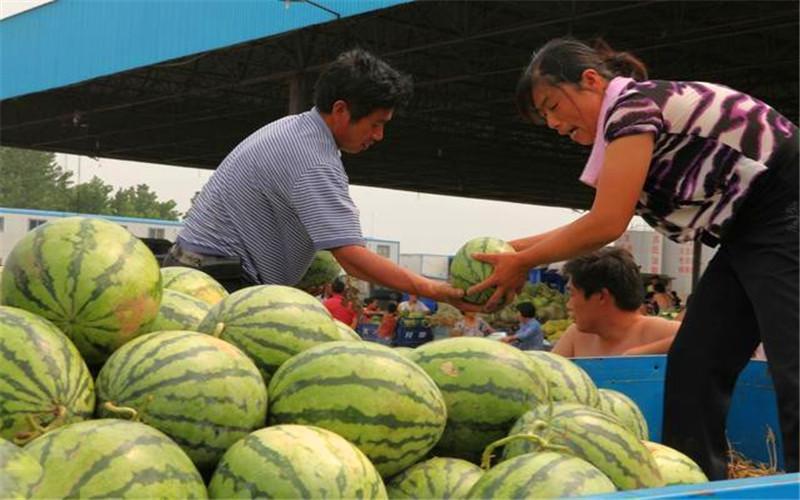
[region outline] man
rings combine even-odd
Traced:
[[[569,278],[568,286],[570,297],[567,305],[575,321],[566,331],[553,349],[554,353],[569,357],[658,354],[667,353],[679,326],[679,322],[640,314],[639,309],[643,299],[642,283],[638,268],[630,253],[619,248],[607,247],[569,261],[564,267],[564,272]]]
[[[331,285],[332,292],[331,296],[323,301],[323,305],[331,314],[334,318],[354,329],[356,328],[358,321],[358,316],[355,305],[349,302],[344,296],[346,285],[342,279],[337,278]]]
[[[447,285],[417,275],[368,250],[362,235],[358,211],[349,195],[348,178],[342,164],[340,151],[356,155],[383,139],[385,126],[391,119],[395,109],[408,101],[412,91],[411,79],[362,49],[342,53],[321,75],[315,85],[314,106],[310,111],[282,118],[261,128],[245,139],[226,157],[198,196],[164,265],[185,265],[203,270],[215,277],[230,291],[254,284],[296,285],[310,265],[315,251],[329,249],[348,275],[409,293],[417,293],[442,301],[457,302],[463,293]]]
[[[430,309],[423,303],[418,300],[418,296],[414,294],[409,294],[408,300],[401,302],[398,306],[398,312],[403,313],[407,313],[411,312],[416,313],[422,313],[426,314],[430,312]]]
[[[535,306],[529,302],[521,302],[516,307],[518,314],[518,320],[520,325],[516,333],[500,339],[504,342],[509,343],[513,343],[521,350],[542,350],[544,346],[544,336],[539,321],[535,318],[536,312]]]

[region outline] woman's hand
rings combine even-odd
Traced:
[[[419,291],[418,295],[430,298],[440,302],[445,302],[457,308],[462,311],[469,311],[478,312],[482,309],[478,305],[467,303],[462,300],[464,295],[464,290],[452,286],[445,282],[430,280],[427,286]]]
[[[467,290],[467,295],[478,293],[496,286],[496,290],[484,306],[484,310],[492,312],[502,303],[510,304],[516,295],[521,290],[527,279],[528,269],[517,253],[476,253],[471,256],[477,260],[490,264],[494,268],[492,274],[485,280]]]

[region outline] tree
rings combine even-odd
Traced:
[[[161,202],[145,183],[125,189],[121,188],[112,196],[114,188],[96,176],[86,183],[73,185],[72,172],[63,170],[56,162],[54,153],[0,147],[0,206],[9,207],[97,214],[174,220],[178,220],[181,214],[175,209],[176,203],[172,200]]]
[[[54,154],[13,148],[0,147],[0,206],[22,208],[64,211],[68,209],[70,198],[69,187],[72,181],[72,172],[65,171],[56,164]]]

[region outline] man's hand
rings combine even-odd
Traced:
[[[466,291],[469,296],[496,286],[496,290],[484,306],[484,310],[490,312],[496,310],[501,303],[511,304],[515,296],[521,290],[527,279],[527,268],[516,253],[476,253],[471,256],[477,260],[493,265],[493,272],[487,279]]]
[[[463,301],[464,290],[453,287],[445,282],[440,282],[431,280],[428,289],[424,291],[420,291],[419,295],[431,298],[440,302],[445,302],[457,308],[462,311],[466,311],[481,312],[481,306],[468,303]]]

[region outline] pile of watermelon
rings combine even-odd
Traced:
[[[623,394],[597,388],[581,368],[556,354],[520,351],[507,345],[482,338],[452,338],[404,350],[362,341],[350,328],[335,321],[317,299],[297,288],[272,285],[254,286],[230,294],[203,272],[184,268],[160,268],[150,251],[122,227],[101,219],[74,217],[51,222],[33,230],[14,248],[0,274],[0,497],[43,498],[220,498],[243,497],[314,498],[526,498],[583,495],[706,481],[698,466],[676,451],[650,441],[646,422],[635,403]]]

